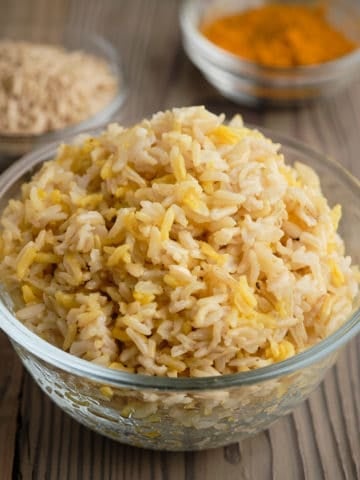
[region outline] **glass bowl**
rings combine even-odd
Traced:
[[[284,361],[252,371],[237,374],[203,378],[167,378],[125,373],[96,365],[71,355],[51,345],[27,329],[12,313],[11,302],[5,291],[0,289],[0,327],[8,336],[26,368],[45,393],[62,409],[84,425],[102,434],[124,443],[147,448],[169,450],[192,450],[218,447],[255,434],[266,428],[278,418],[288,413],[314,390],[334,362],[340,349],[360,331],[360,312],[358,300],[351,316],[339,330],[308,350]],[[354,263],[360,263],[359,231],[360,217],[360,183],[334,161],[302,144],[264,129],[266,135],[283,145],[282,150],[288,162],[300,161],[313,167],[321,177],[324,192],[331,204],[339,203],[343,204],[343,219],[341,223],[341,233],[345,241],[347,253],[352,256]],[[0,212],[9,199],[18,195],[21,184],[29,179],[41,164],[54,156],[57,147],[54,143],[26,156],[11,167],[0,178]]]
[[[216,46],[200,33],[199,26],[203,23],[224,15],[272,2],[271,0],[206,0],[185,0],[180,11],[180,20],[184,49],[191,60],[202,72],[209,82],[225,96],[236,102],[253,106],[272,105],[279,106],[294,105],[321,97],[333,95],[355,80],[360,71],[360,49],[331,62],[310,66],[282,69],[265,67],[249,61],[244,60]],[[333,24],[360,45],[360,6],[352,0],[329,0],[326,4],[329,16]],[[309,0],[302,2],[310,5],[319,4],[319,0]],[[278,0],[282,3],[291,3],[287,0]]]
[[[29,29],[29,27],[18,25],[17,27],[8,29],[5,25],[1,29],[0,40],[5,39],[34,42],[57,45],[71,51],[79,50],[96,56],[106,61],[118,84],[117,90],[112,100],[103,108],[94,115],[78,123],[69,125],[68,127],[39,134],[20,135],[16,134],[0,134],[0,153],[2,157],[0,167],[5,168],[14,157],[18,157],[26,153],[36,146],[50,143],[70,135],[74,135],[85,129],[95,128],[105,123],[118,114],[126,96],[126,84],[119,54],[109,42],[97,34],[70,28],[62,30],[50,27],[45,29]]]

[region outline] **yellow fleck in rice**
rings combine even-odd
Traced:
[[[100,389],[99,389],[102,395],[106,397],[109,400],[111,400],[114,394],[113,390],[112,388],[107,386],[102,386],[104,387],[100,387]]]
[[[36,296],[35,296],[33,291],[29,285],[24,284],[22,287],[22,292],[24,301],[26,304],[31,303],[36,301]]]

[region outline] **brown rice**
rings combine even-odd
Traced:
[[[223,116],[217,116],[200,107],[189,107],[159,113],[129,129],[113,124],[98,137],[80,137],[74,144],[61,146],[55,159],[46,163],[22,189],[21,198],[10,201],[2,216],[0,273],[17,306],[16,315],[25,325],[45,339],[70,353],[96,363],[124,371],[154,375],[202,377],[246,371],[286,359],[316,343],[337,329],[349,315],[358,289],[359,272],[344,254],[344,245],[337,232],[342,210],[339,204],[330,209],[321,191],[318,177],[311,168],[302,164],[286,165],[278,146],[258,132],[244,127],[239,116],[225,126]]]

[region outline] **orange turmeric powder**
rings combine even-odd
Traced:
[[[202,33],[212,42],[218,46],[242,58],[268,67],[285,68],[318,64],[333,60],[351,52],[357,48],[356,44],[330,24],[326,17],[326,9],[322,6],[315,6],[280,4],[267,4],[259,7],[216,19],[212,22],[202,27]]]

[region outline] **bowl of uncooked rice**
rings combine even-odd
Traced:
[[[118,53],[108,41],[93,33],[76,31],[68,28],[61,32],[56,29],[48,29],[36,31],[21,26],[7,31],[9,35],[4,37],[0,36],[0,152],[11,157],[21,155],[29,151],[35,146],[60,140],[67,135],[73,135],[85,129],[95,128],[102,124],[109,122],[114,115],[118,116],[125,96],[125,83]]]
[[[260,432],[307,397],[334,363],[339,349],[360,330],[358,248],[357,232],[360,219],[360,186],[339,164],[299,143],[273,133],[245,126],[239,115],[226,122],[224,115],[217,116],[200,106],[160,112],[128,129],[112,123],[103,131],[85,133],[58,146],[51,145],[25,156],[0,177],[1,219],[1,277],[0,327],[7,333],[24,364],[43,390],[64,410],[90,428],[119,441],[138,446],[170,450],[195,450],[223,445]]]

